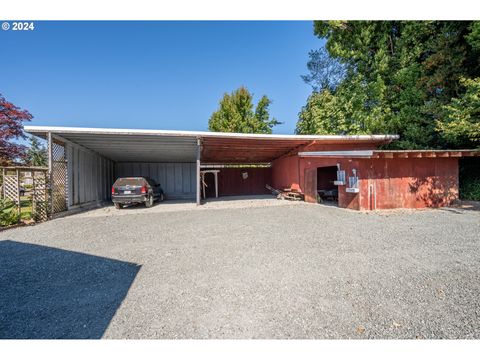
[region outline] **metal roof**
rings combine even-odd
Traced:
[[[49,132],[62,138],[101,154],[115,161],[172,162],[182,162],[195,161],[197,152],[197,139],[202,142],[201,162],[222,163],[269,162],[295,149],[313,142],[324,144],[352,144],[367,143],[377,145],[390,142],[399,137],[395,135],[291,135],[230,133],[194,131],[124,129],[94,128],[38,126],[25,126],[25,132],[46,138]]]
[[[293,135],[271,134],[257,134],[235,133],[196,131],[162,130],[144,129],[130,129],[108,128],[61,127],[55,126],[25,126],[25,130],[29,133],[45,133],[50,132],[60,134],[72,134],[76,133],[87,134],[136,135],[172,136],[203,138],[207,137],[218,138],[232,138],[255,139],[265,139],[304,140],[336,140],[341,141],[346,140],[373,141],[391,141],[399,138],[399,135]]]

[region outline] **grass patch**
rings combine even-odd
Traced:
[[[32,199],[30,196],[22,196],[20,199],[20,215],[18,212],[18,207],[13,201],[9,200],[0,200],[0,226],[8,226],[13,225],[17,223],[22,220],[25,221],[31,220],[33,218]]]

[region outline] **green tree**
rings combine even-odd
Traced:
[[[262,96],[254,111],[253,96],[245,87],[241,87],[230,94],[225,93],[220,102],[218,110],[211,115],[209,122],[209,130],[219,132],[254,133],[263,133],[267,134],[272,133],[272,128],[280,123],[274,118],[270,118],[269,109],[271,101],[266,95]]]
[[[37,137],[31,135],[29,147],[26,154],[27,156],[27,163],[31,166],[48,166],[48,160],[47,149],[40,142]]]
[[[459,146],[472,147],[480,147],[480,77],[473,79],[462,79],[461,84],[466,88],[466,92],[458,98],[453,98],[451,102],[447,105],[443,106],[445,113],[444,121],[438,121],[437,124],[439,130],[442,134],[450,143]]]
[[[346,74],[346,69],[344,65],[336,59],[330,56],[325,48],[321,48],[317,50],[313,50],[309,52],[309,60],[307,63],[307,69],[309,70],[309,74],[300,76],[307,84],[311,85],[314,92],[318,92],[324,90],[324,89],[335,90],[338,85],[342,82]]]
[[[300,112],[296,133],[397,133],[402,139],[389,146],[400,148],[427,148],[462,147],[472,143],[460,141],[466,137],[459,136],[454,142],[441,124],[452,124],[450,105],[454,106],[455,99],[461,99],[467,91],[461,82],[461,78],[472,79],[480,76],[480,22],[454,21],[315,21],[314,33],[326,41],[325,47],[329,56],[344,67],[344,75],[336,87],[322,87],[314,92]],[[308,68],[312,76],[321,79],[328,73],[327,61],[321,58],[317,59],[311,56]],[[480,121],[477,115],[473,112],[468,123],[474,124]],[[472,87],[471,92],[478,91]]]

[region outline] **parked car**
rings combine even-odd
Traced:
[[[150,178],[144,177],[123,177],[116,180],[112,187],[112,200],[116,208],[120,209],[126,204],[144,203],[146,207],[152,207],[155,201],[164,201],[164,193],[160,185]]]

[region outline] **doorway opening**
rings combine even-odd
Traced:
[[[338,206],[338,186],[334,184],[334,181],[337,180],[337,166],[329,166],[325,167],[321,167],[317,168],[317,188],[316,188],[318,196],[318,202],[328,205]]]

